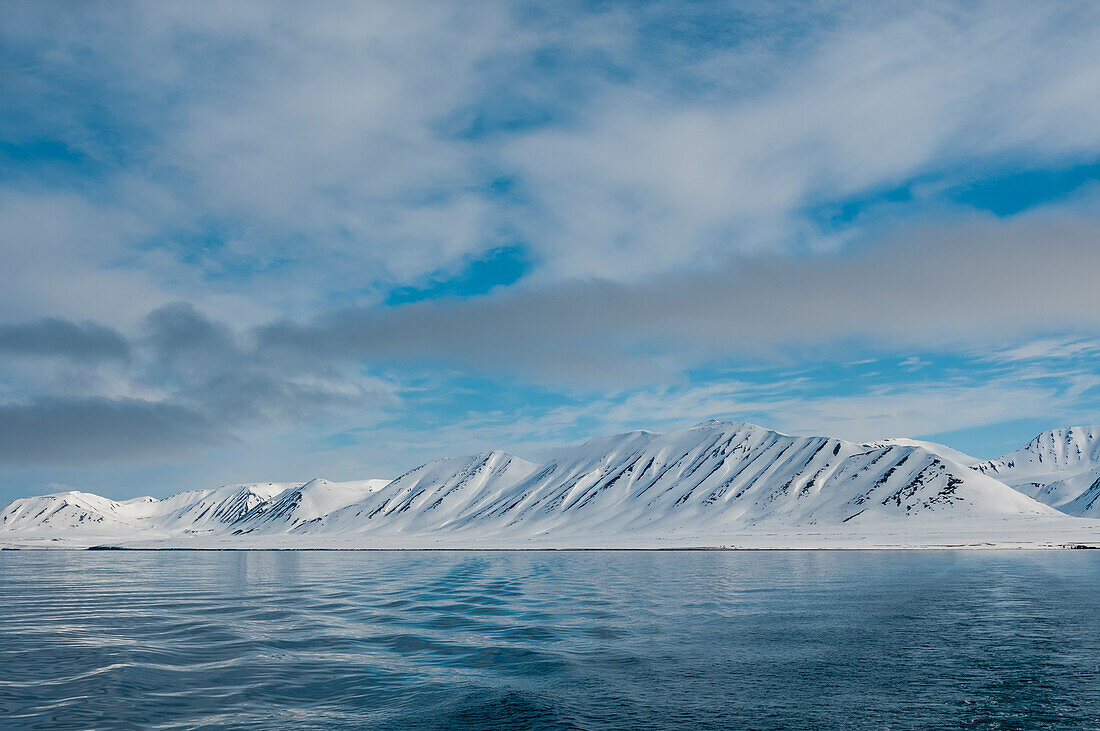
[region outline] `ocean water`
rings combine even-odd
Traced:
[[[1100,551],[888,552],[186,552],[2,551],[0,555],[0,727],[7,729],[121,728],[622,729],[986,729],[1100,729]]]

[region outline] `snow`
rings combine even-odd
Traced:
[[[664,434],[632,432],[604,437],[558,451],[540,465],[499,451],[433,461],[392,480],[331,481],[319,478],[303,483],[256,483],[185,492],[160,501],[145,497],[120,502],[78,491],[17,500],[0,512],[0,546],[123,544],[130,547],[281,548],[548,548],[1045,546],[1100,543],[1100,518],[1086,507],[1073,517],[1054,508],[1076,507],[1091,493],[1076,488],[1100,467],[1100,429],[1071,428],[1048,433],[1002,459],[981,462],[945,446],[901,438],[859,443],[824,437],[790,436],[745,422],[711,422]],[[1033,489],[1025,485],[1040,478],[1046,481]]]
[[[980,462],[980,460],[948,446],[934,442],[904,438],[890,438],[868,443],[872,446],[886,446],[891,445],[920,447],[928,451],[941,456],[968,467],[972,467]]]

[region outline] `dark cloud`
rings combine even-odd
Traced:
[[[144,324],[144,337],[138,339],[147,357],[144,375],[151,385],[187,389],[201,385],[205,381],[221,378],[223,374],[247,370],[251,367],[244,348],[230,328],[207,317],[185,302],[176,302],[157,309],[149,314]]]
[[[199,447],[222,443],[228,438],[223,430],[200,414],[176,405],[129,399],[114,400],[101,398],[69,399],[42,398],[29,403],[0,405],[0,461],[8,465],[31,464],[64,464],[177,457]]]
[[[427,359],[456,360],[491,370],[512,369],[565,381],[581,378],[620,382],[631,374],[650,379],[660,370],[654,355],[675,354],[681,366],[704,357],[773,354],[781,348],[825,346],[855,339],[886,346],[964,347],[1050,332],[1100,332],[1100,291],[1094,281],[1100,267],[1100,227],[1094,219],[1034,218],[1012,221],[977,219],[893,233],[877,245],[837,255],[791,259],[774,256],[739,259],[717,272],[671,274],[636,285],[598,281],[576,282],[475,300],[421,303],[390,310],[349,309],[306,324],[276,323],[257,331],[261,347],[268,352],[330,358]]]
[[[199,312],[188,302],[176,302],[161,307],[150,313],[146,319],[149,343],[158,351],[158,355],[168,358],[183,356],[190,352],[208,354],[211,349],[234,350],[234,338],[231,330],[222,324],[216,323]]]
[[[210,319],[186,302],[179,302],[157,309],[146,318],[144,336],[138,340],[145,357],[140,378],[151,387],[171,390],[173,399],[226,424],[235,425],[258,421],[303,421],[320,415],[331,409],[363,407],[385,398],[377,389],[377,384],[363,384],[346,358],[317,359],[304,352],[275,357],[257,351],[250,341],[224,324]]]
[[[348,363],[298,357],[279,359],[263,357],[230,327],[206,317],[188,303],[173,303],[148,314],[138,335],[129,341],[114,331],[91,323],[46,320],[0,328],[0,350],[13,353],[62,356],[72,359],[82,372],[84,361],[114,359],[92,377],[75,379],[72,370],[42,370],[38,385],[25,398],[0,405],[0,464],[59,464],[104,461],[138,461],[179,455],[198,447],[222,444],[244,429],[275,424],[303,424],[338,409],[375,407],[390,397],[378,383],[361,377]],[[108,396],[118,392],[150,395],[149,399]]]
[[[62,357],[80,361],[125,360],[130,357],[130,348],[126,339],[113,329],[90,322],[77,322],[56,318],[48,318],[26,323],[0,325],[0,353],[35,356]]]

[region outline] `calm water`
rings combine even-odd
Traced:
[[[452,729],[457,728],[665,729],[680,728],[999,728],[1100,728],[1100,552],[430,552],[24,552],[0,551],[0,726],[7,728],[163,727]]]

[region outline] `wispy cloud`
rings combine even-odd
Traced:
[[[916,6],[889,3],[879,8],[835,6],[827,21],[806,29],[793,42],[784,34],[706,55],[690,68],[708,93],[691,95],[646,76],[611,90],[574,126],[542,129],[516,138],[506,149],[542,214],[526,219],[525,233],[546,250],[547,275],[635,278],[683,265],[721,265],[731,253],[771,250],[816,250],[836,246],[806,219],[806,207],[902,185],[922,177],[935,177],[997,165],[1000,158],[1044,157],[1100,152],[1098,128],[1080,122],[1100,118],[1096,95],[1083,90],[1096,86],[1092,70],[1100,61],[1100,20],[1095,7],[1079,3],[1039,5],[1017,3]]]

